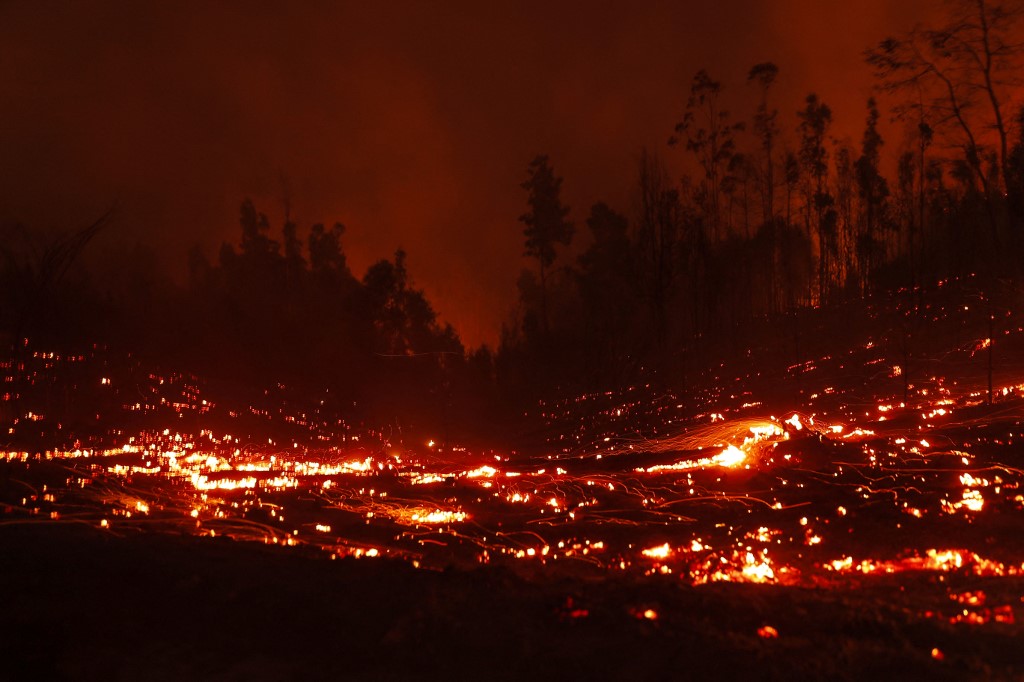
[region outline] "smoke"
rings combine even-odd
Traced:
[[[470,345],[493,341],[515,295],[516,272],[523,266],[520,216],[526,204],[520,184],[528,162],[539,151],[550,155],[580,229],[590,205],[600,199],[628,212],[636,160],[643,146],[663,150],[674,172],[682,173],[684,152],[662,147],[682,110],[690,78],[702,66],[725,83],[734,115],[745,117],[753,108],[754,95],[744,82],[747,68],[758,61],[776,60],[781,70],[776,101],[787,129],[804,93],[814,89],[834,108],[839,135],[858,135],[870,82],[859,51],[905,26],[933,1],[822,3],[804,0],[764,3],[747,0],[716,4],[650,3],[641,7],[587,3],[389,3],[384,9],[360,3],[259,4],[255,3],[7,3],[0,7],[0,37],[7,57],[0,61],[0,151],[0,220],[69,228],[86,224],[114,201],[120,204],[118,223],[105,240],[152,245],[173,274],[183,276],[186,249],[198,242],[212,257],[220,241],[236,239],[238,204],[248,195],[280,225],[286,197],[300,226],[339,220],[349,226],[344,245],[358,274],[375,260],[405,247],[416,282]]]

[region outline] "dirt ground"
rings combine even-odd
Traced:
[[[344,679],[599,679],[632,680],[725,679],[1019,679],[1024,676],[1024,651],[1019,647],[1020,627],[1010,624],[966,625],[914,613],[937,593],[937,582],[958,578],[924,573],[909,582],[815,589],[759,585],[685,586],[672,577],[584,580],[525,578],[500,569],[423,571],[393,560],[328,560],[291,550],[230,541],[147,534],[118,536],[73,524],[0,526],[0,582],[3,586],[3,677],[11,679],[163,680],[180,679],[271,680]]]

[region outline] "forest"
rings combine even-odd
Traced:
[[[0,329],[15,357],[26,339],[56,348],[103,344],[228,381],[243,381],[254,376],[330,389],[342,405],[385,417],[484,420],[551,395],[651,380],[685,384],[687,368],[705,362],[724,342],[739,349],[754,320],[764,329],[791,330],[805,310],[973,275],[987,281],[1019,277],[1024,231],[1024,110],[1011,97],[1023,48],[1013,40],[1018,15],[1004,7],[963,3],[942,22],[883,40],[864,52],[865,66],[875,74],[878,93],[863,103],[863,132],[857,142],[832,136],[833,110],[812,91],[802,102],[778,101],[774,85],[785,76],[772,61],[752,65],[744,83],[723,83],[703,68],[694,75],[674,129],[665,131],[666,146],[638,152],[630,207],[595,203],[582,215],[564,204],[555,160],[540,153],[524,168],[522,187],[524,214],[509,217],[509,228],[522,230],[525,266],[518,280],[518,304],[503,328],[497,348],[466,349],[415,283],[416,256],[399,249],[358,275],[347,266],[344,224],[298,226],[286,210],[284,224],[275,227],[251,200],[241,201],[238,238],[211,257],[196,245],[188,255],[187,282],[179,285],[157,268],[155,255],[142,244],[99,276],[78,258],[117,210],[81,230],[57,234],[7,224],[0,245]],[[743,88],[748,109],[735,113],[724,106],[726,88]],[[676,178],[666,169],[668,157],[683,159],[690,173]]]

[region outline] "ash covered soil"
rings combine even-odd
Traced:
[[[397,432],[342,414],[321,396],[301,396],[277,384],[242,400],[197,377],[98,352],[67,356],[31,347],[7,365],[4,454],[0,459],[1,678],[19,679],[805,679],[1024,679],[1024,489],[1024,327],[1020,293],[1009,287],[985,294],[967,282],[757,323],[721,343],[680,352],[672,369],[625,387],[550,399],[526,414],[512,436],[481,445],[435,447],[428,423]]]

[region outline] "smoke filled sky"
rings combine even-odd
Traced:
[[[81,227],[117,201],[117,217],[96,248],[145,243],[158,250],[167,270],[182,279],[187,248],[198,242],[212,259],[221,241],[237,241],[239,203],[248,195],[279,229],[286,195],[302,231],[315,222],[346,224],[344,247],[357,277],[374,261],[404,247],[415,282],[469,345],[494,341],[515,300],[517,273],[532,264],[521,257],[525,168],[536,153],[549,153],[582,240],[589,206],[600,199],[629,214],[637,157],[644,146],[659,151],[677,174],[685,169],[685,152],[665,144],[683,109],[691,77],[701,67],[723,82],[734,117],[748,119],[757,95],[744,79],[751,64],[771,60],[781,68],[774,100],[791,140],[803,96],[814,90],[834,109],[834,135],[859,140],[872,82],[861,51],[933,14],[937,0],[726,0],[719,2],[335,2],[258,3],[254,2],[8,2],[0,5],[0,219],[41,227]],[[895,157],[899,140],[889,139],[885,152]]]

